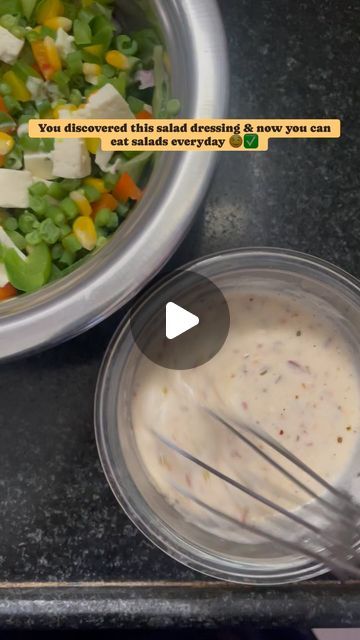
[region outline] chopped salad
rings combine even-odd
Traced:
[[[152,152],[103,152],[98,139],[67,139],[63,140],[33,139],[28,136],[28,121],[33,118],[136,118],[171,117],[177,115],[180,103],[170,96],[167,69],[167,57],[155,31],[151,28],[125,35],[114,17],[114,0],[0,0],[0,302],[24,292],[33,292],[50,281],[66,275],[90,254],[100,249],[119,226],[142,195],[144,181],[152,162]]]

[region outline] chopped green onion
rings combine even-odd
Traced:
[[[81,53],[80,51],[76,51],[68,54],[66,58],[66,64],[67,68],[72,75],[82,74],[82,65],[83,63]]]
[[[11,231],[7,233],[14,244],[15,244],[18,249],[22,251],[24,250],[26,246],[26,242],[24,237],[17,231]]]
[[[76,19],[73,25],[73,31],[76,44],[80,46],[89,45],[92,40],[92,33],[90,27],[86,22]]]
[[[122,53],[129,56],[133,56],[137,53],[138,49],[138,44],[136,40],[132,40],[129,36],[125,35],[119,35],[116,39],[116,45],[118,50]]]

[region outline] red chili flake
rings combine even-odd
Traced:
[[[249,410],[248,409],[248,403],[246,401],[242,401],[242,406],[245,411]]]
[[[282,428],[279,432],[279,435],[283,435],[284,434],[284,430]]]

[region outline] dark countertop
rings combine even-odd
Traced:
[[[0,472],[1,519],[0,526],[0,627],[82,625],[140,625],[164,626],[179,623],[212,625],[251,620],[265,625],[286,623],[331,626],[360,624],[360,584],[343,585],[321,579],[311,583],[279,589],[237,587],[206,581],[157,550],[131,525],[115,501],[100,467],[94,439],[92,409],[96,379],[103,352],[120,318],[119,313],[83,336],[44,353],[0,367],[0,419],[1,429]],[[300,2],[256,0],[220,0],[229,41],[232,70],[232,117],[330,117],[342,119],[343,133],[341,140],[300,140],[272,142],[267,153],[223,154],[209,194],[191,233],[172,261],[174,267],[191,258],[217,250],[249,245],[269,245],[300,249],[329,260],[360,276],[359,105],[358,61],[360,52],[358,33],[360,6],[355,0],[304,0]]]

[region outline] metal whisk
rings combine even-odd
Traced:
[[[360,506],[356,504],[350,495],[330,484],[263,430],[244,423],[230,419],[206,407],[201,407],[207,414],[253,450],[316,502],[325,519],[327,526],[317,524],[295,512],[285,508],[256,491],[232,478],[168,439],[154,430],[153,433],[160,442],[180,456],[204,470],[283,516],[289,521],[302,527],[307,533],[298,541],[268,531],[262,526],[243,521],[225,513],[220,509],[215,508],[183,486],[173,485],[178,492],[211,514],[234,526],[261,537],[280,547],[303,555],[324,565],[342,580],[348,576],[360,577],[360,567],[358,567],[358,552],[356,547],[359,543]],[[319,494],[287,469],[269,453],[267,453],[259,443],[267,445],[269,449],[285,459],[304,474],[306,479],[313,479],[323,491],[323,496]]]

